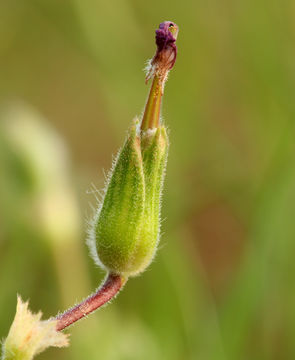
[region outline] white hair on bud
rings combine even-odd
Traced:
[[[104,199],[114,170],[121,152],[122,148],[120,148],[115,156],[112,157],[112,164],[111,168],[107,173],[103,172],[105,179],[104,188],[100,192],[92,183],[92,188],[96,191],[92,191],[95,197],[96,201],[96,208],[94,208],[93,214],[87,222],[87,231],[86,229],[87,234],[86,243],[88,247],[90,256],[91,256],[97,266],[102,269],[108,271],[105,265],[100,260],[97,252],[96,243],[96,225],[98,221],[103,204]],[[99,197],[95,194],[99,194],[100,199]]]
[[[151,71],[153,66],[152,65],[152,59],[148,59],[145,64],[145,65],[144,69],[143,69],[147,77],[149,75]]]
[[[149,136],[154,136],[156,132],[158,129],[159,128],[154,128],[150,129],[149,127],[149,129],[142,131],[142,135],[144,136],[151,137]]]
[[[154,59],[149,59],[148,61],[147,59],[146,65],[144,69],[144,71],[146,75],[145,81],[146,83],[154,76],[155,72],[155,67],[152,63],[152,60]]]

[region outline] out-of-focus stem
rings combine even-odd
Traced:
[[[83,318],[103,305],[113,298],[120,290],[122,288],[126,281],[123,277],[119,275],[109,274],[105,282],[95,293],[91,295],[79,304],[71,308],[62,314],[57,316],[55,319],[58,321],[56,327],[57,331],[61,331],[75,322]]]
[[[159,126],[160,120],[161,102],[163,94],[163,80],[157,75],[155,75],[152,84],[147,102],[141,124],[141,130],[144,130],[156,128]]]
[[[88,294],[92,291],[90,284],[89,278],[86,273],[85,260],[82,255],[81,244],[73,236],[71,241],[52,241],[52,249],[60,290],[60,296],[64,307],[67,307],[75,296],[79,298],[83,296],[83,294]],[[75,263],[75,282],[72,281],[73,278],[72,263]],[[64,257],[65,252],[68,256]]]

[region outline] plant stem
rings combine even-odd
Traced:
[[[103,305],[109,301],[118,293],[125,283],[126,281],[122,276],[113,274],[109,274],[106,279],[102,286],[98,288],[98,290],[80,303],[81,304],[76,305],[60,315],[55,318],[58,322],[56,327],[57,331],[61,331],[75,322],[83,318]]]
[[[141,130],[145,130],[149,129],[158,128],[160,120],[161,102],[163,94],[163,81],[158,75],[154,75],[152,84],[147,102],[141,124]]]

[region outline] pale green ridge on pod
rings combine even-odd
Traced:
[[[134,256],[133,265],[137,273],[139,273],[145,270],[152,260],[157,249],[160,235],[160,221],[161,199],[163,184],[166,168],[168,149],[168,139],[166,130],[164,126],[160,126],[159,128],[142,132],[141,137],[141,147],[143,162],[143,166],[145,185],[145,194],[144,217],[142,225],[140,242],[138,242]]]
[[[133,124],[124,145],[118,156],[110,177],[102,204],[93,224],[93,236],[96,246],[96,254],[100,264],[110,272],[127,276],[133,276],[145,270],[152,260],[156,250],[159,238],[160,222],[160,202],[168,149],[168,141],[166,131],[163,125],[159,128],[140,132]]]

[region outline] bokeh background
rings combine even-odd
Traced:
[[[174,20],[180,27],[177,62],[167,82],[162,116],[170,129],[171,144],[163,203],[163,217],[161,245],[154,263],[142,276],[131,280],[113,303],[70,329],[72,346],[66,349],[51,349],[40,355],[38,359],[171,360],[189,359],[216,360],[251,360],[295,359],[295,124],[295,4],[293,0],[203,1],[167,1],[13,0],[1,0],[0,5],[0,320],[0,337],[5,337],[14,316],[17,292],[30,301],[30,307],[35,311],[41,309],[47,318],[73,304],[97,287],[104,275],[93,263],[85,243],[87,223],[96,205],[97,191],[104,186],[104,171],[108,170],[134,116],[141,114],[148,91],[142,70],[146,60],[155,54],[154,31],[162,20]]]

